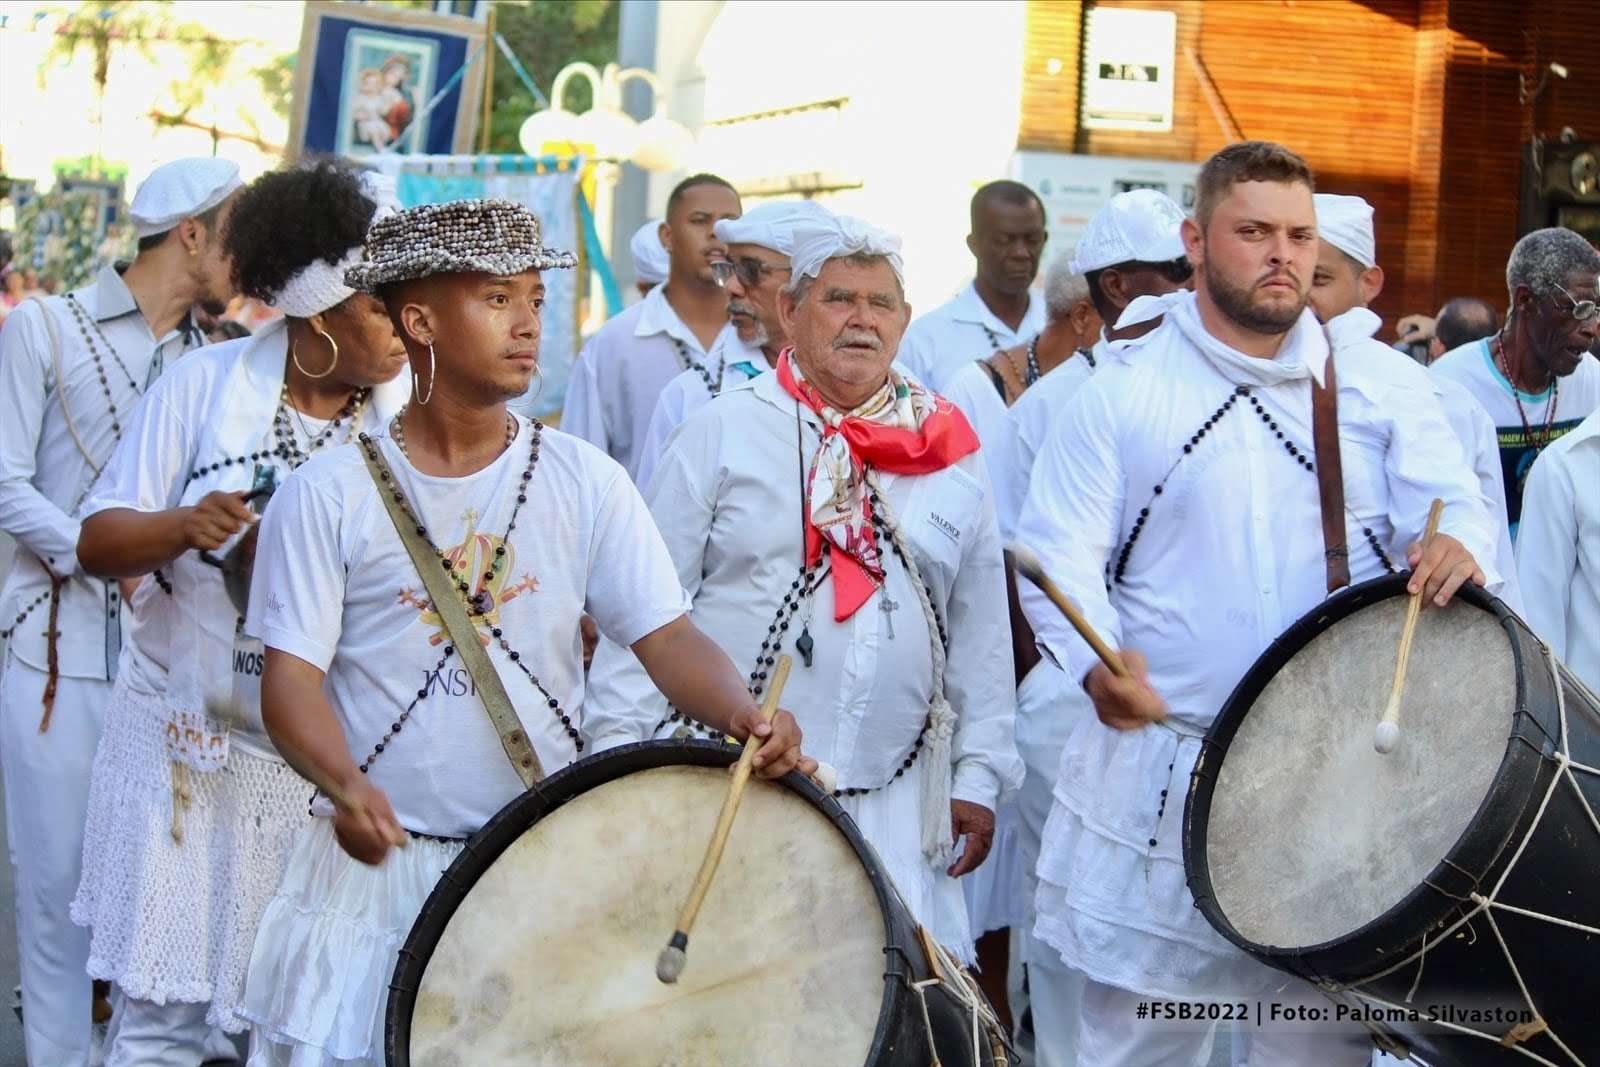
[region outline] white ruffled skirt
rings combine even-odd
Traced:
[[[225,769],[211,773],[189,772],[192,803],[183,815],[183,843],[173,841],[172,771],[162,736],[167,713],[162,699],[135,691],[119,680],[111,695],[91,777],[81,882],[70,909],[73,921],[91,930],[90,976],[116,983],[128,997],[153,1002],[209,1003],[208,1022],[235,1033],[245,1028],[236,1015],[258,919],[275,890],[295,833],[306,821],[311,787],[277,758],[232,743]]]
[[[339,847],[330,819],[317,818],[304,828],[294,845],[279,889],[259,923],[241,1014],[253,1027],[249,1067],[348,1067],[384,1063],[383,1035],[389,982],[400,950],[422,906],[444,870],[462,850],[463,843],[413,838],[405,849],[391,850],[381,865],[372,868],[353,859]]]
[[[1157,997],[1220,999],[1260,996],[1284,986],[1290,978],[1254,960],[1221,937],[1198,911],[1187,885],[1182,854],[1182,824],[1189,777],[1199,752],[1199,738],[1152,725],[1135,731],[1115,731],[1090,714],[1078,720],[1064,747],[1038,865],[1036,936],[1060,954],[1066,964],[1105,984]]]

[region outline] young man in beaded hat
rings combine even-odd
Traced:
[[[73,515],[127,427],[140,397],[178,356],[207,342],[194,323],[195,308],[220,312],[233,293],[220,233],[240,182],[237,165],[211,157],[174,160],[155,169],[136,191],[130,211],[139,240],[134,261],[105,266],[91,283],[60,297],[25,301],[8,315],[0,335],[0,393],[7,407],[0,421],[0,529],[17,540],[18,552],[0,594],[0,640],[7,648],[0,691],[0,736],[16,893],[24,1039],[29,1062],[82,1066],[90,1056],[91,998],[88,933],[72,924],[67,909],[79,880],[90,767],[118,664],[124,588],[85,573],[77,557],[78,520]]]
[[[767,725],[728,658],[687,620],[687,599],[648,512],[622,467],[587,443],[509,413],[506,403],[524,393],[538,366],[544,270],[573,267],[574,257],[541,246],[538,221],[526,208],[496,199],[413,207],[374,225],[365,262],[347,272],[351,285],[380,294],[411,356],[413,400],[383,431],[310,462],[280,488],[263,522],[246,630],[267,646],[261,697],[266,728],[282,753],[339,793],[337,804],[320,799],[259,930],[242,1014],[257,1028],[253,1064],[380,1064],[387,985],[396,954],[425,898],[466,839],[525,788],[388,509],[396,506],[418,551],[438,560],[547,773],[586,753],[587,707],[578,619],[587,612],[605,635],[630,650],[669,699],[718,729],[767,737],[756,758],[763,776],[816,767],[799,754],[799,730],[786,712]]]
[[[1393,353],[1342,349],[1331,361],[1322,327],[1307,306],[1318,245],[1312,174],[1304,160],[1276,143],[1244,142],[1220,150],[1200,170],[1195,216],[1181,225],[1197,288],[1136,304],[1119,324],[1162,315],[1159,327],[1119,344],[1066,410],[1035,461],[1017,533],[1109,646],[1120,646],[1133,678],[1113,676],[1053,605],[1029,584],[1019,592],[1041,648],[1086,690],[1096,713],[1079,719],[1066,739],[1038,865],[1036,935],[1086,978],[1080,1009],[1078,1062],[1133,1067],[1188,1067],[1203,1062],[1215,1024],[1139,1021],[1136,1004],[1154,999],[1241,1001],[1324,1007],[1315,988],[1262,965],[1220,937],[1193,904],[1182,857],[1183,797],[1206,729],[1246,670],[1277,635],[1323,600],[1341,577],[1326,556],[1311,431],[1313,383],[1336,381],[1348,544],[1346,580],[1362,581],[1411,565],[1410,589],[1441,606],[1469,579],[1496,590],[1493,525],[1472,473],[1442,412]],[[1364,1065],[1372,1053],[1365,1034],[1269,1023],[1251,1034],[1250,1064]],[[1433,498],[1445,502],[1438,534],[1424,552],[1418,546]]]
[[[762,687],[778,654],[795,659],[786,692],[806,732],[808,751],[837,768],[836,795],[871,843],[918,921],[965,963],[974,961],[973,941],[959,878],[979,867],[993,842],[995,804],[1022,776],[1012,737],[1013,690],[1003,567],[992,496],[976,436],[958,410],[891,367],[910,312],[901,285],[898,238],[853,218],[830,216],[796,222],[789,283],[779,305],[790,345],[774,370],[726,392],[688,417],[670,441],[646,492],[684,585],[694,599],[693,618]],[[681,723],[622,646],[602,640],[594,661],[592,724],[606,746],[678,729]]]

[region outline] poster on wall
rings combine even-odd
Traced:
[[[1045,205],[1048,231],[1047,257],[1076,243],[1093,214],[1114,194],[1140,188],[1152,188],[1174,199],[1187,215],[1192,213],[1200,163],[1020,150],[1013,157],[1010,176],[1036,191]]]
[[[485,23],[466,17],[419,10],[313,0],[306,4],[295,80],[289,147],[294,154],[332,154],[357,159],[381,155],[449,154],[469,151],[475,137],[482,90]]]
[[[1088,11],[1084,46],[1082,120],[1084,128],[1164,132],[1172,130],[1177,19],[1174,11],[1094,7]]]

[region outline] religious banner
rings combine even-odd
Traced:
[[[463,16],[369,4],[336,3],[314,0],[306,4],[294,86],[289,149],[294,154],[330,154],[359,159],[383,155],[452,154],[472,149],[482,95],[485,23]]]

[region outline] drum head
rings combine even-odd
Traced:
[[[420,916],[396,973],[389,1018],[389,1064],[623,1067],[629,1065],[864,1064],[870,1056],[884,999],[886,929],[879,888],[857,852],[866,846],[826,815],[822,805],[839,810],[808,785],[750,783],[725,852],[690,939],[687,964],[676,986],[658,982],[653,969],[699,866],[731,779],[726,769],[734,749],[669,743],[628,747],[566,769],[497,815],[450,870]],[[703,765],[685,765],[685,752]]]
[[[1269,948],[1314,947],[1354,933],[1399,905],[1449,856],[1490,793],[1506,752],[1518,699],[1517,666],[1510,640],[1498,615],[1463,596],[1444,609],[1424,607],[1417,624],[1401,703],[1399,747],[1385,755],[1374,750],[1374,730],[1387,706],[1407,599],[1391,594],[1332,622],[1307,641],[1299,630],[1318,619],[1309,616],[1263,656],[1263,663],[1276,656],[1276,671],[1245,708],[1236,705],[1263,664],[1258,663],[1224,712],[1235,729],[1215,773],[1202,847],[1215,907],[1243,940]]]

